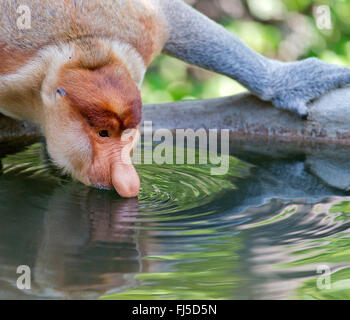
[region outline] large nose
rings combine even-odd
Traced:
[[[113,185],[116,190],[120,196],[127,198],[137,197],[139,193],[140,189],[140,180],[135,168],[132,164],[128,164],[116,162],[111,164],[111,176]]]
[[[131,154],[138,142],[140,137],[139,129],[133,129],[131,130],[126,130],[123,134],[121,140],[123,142],[123,146],[122,150],[118,153],[118,157],[114,157],[112,158],[110,170],[111,174],[111,180],[114,187],[120,196],[128,198],[135,197],[139,194],[140,186],[140,181],[139,176],[135,168],[132,163],[131,158]]]

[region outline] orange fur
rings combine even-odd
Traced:
[[[136,39],[131,43],[142,57],[147,67],[153,59],[154,55],[157,51],[157,44],[154,39],[156,39],[156,35],[158,30],[158,27],[154,20],[150,17],[142,16],[138,18],[144,29],[144,36]]]
[[[33,57],[37,51],[30,49],[21,50],[14,48],[12,48],[8,45],[6,43],[0,42],[0,75],[4,75],[13,73],[30,61]]]
[[[123,64],[119,63],[105,66],[95,70],[84,69],[67,66],[61,70],[58,79],[58,86],[62,88],[66,91],[70,106],[81,114],[90,126],[100,128],[109,128],[123,130],[135,127],[141,121],[142,113],[142,105],[140,92],[136,86],[127,70]]]
[[[147,65],[162,49],[167,37],[167,23],[159,7],[158,0],[91,0],[85,1],[63,0],[31,0],[26,3],[32,10],[32,25],[30,29],[20,30],[16,24],[19,15],[16,10],[19,6],[24,4],[22,0],[2,0],[0,4],[0,41],[9,45],[16,50],[33,49],[37,51],[48,45],[55,45],[59,43],[94,38],[117,40],[132,45],[144,59]]]

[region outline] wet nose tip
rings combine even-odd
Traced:
[[[140,180],[138,175],[133,165],[119,165],[121,164],[112,166],[112,182],[114,187],[120,196],[126,198],[130,198],[137,197],[139,193],[140,189]]]
[[[135,184],[131,184],[133,185],[130,185],[125,188],[120,189],[116,189],[116,190],[121,197],[126,198],[133,198],[138,196],[140,190],[140,186]]]

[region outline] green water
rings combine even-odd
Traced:
[[[115,192],[97,190],[60,176],[44,161],[41,145],[35,145],[26,150],[2,159],[3,170],[0,179],[0,298],[31,299],[68,299],[72,298],[133,299],[303,299],[350,298],[350,241],[348,235],[350,219],[350,194],[328,187],[308,172],[302,159],[283,160],[268,158],[258,158],[247,163],[232,157],[228,174],[224,176],[210,176],[210,166],[197,165],[142,165],[136,166],[142,181],[142,190],[138,199],[120,199]],[[21,264],[31,267],[31,290],[19,290],[16,285],[17,277],[16,270]],[[330,268],[330,287],[325,287],[317,268],[324,265]]]

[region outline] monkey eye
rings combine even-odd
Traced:
[[[105,137],[103,138],[108,137],[109,137],[109,133],[108,130],[102,130],[100,131],[99,132],[99,136],[101,137]]]
[[[60,95],[62,96],[66,96],[66,91],[64,89],[60,88],[58,88],[56,92]]]

